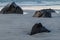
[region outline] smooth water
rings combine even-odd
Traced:
[[[29,12],[25,11],[25,13],[28,13],[24,15],[14,14],[0,14],[0,40],[60,40],[60,14],[58,14],[58,15],[54,13],[53,15],[52,13],[52,18],[40,18],[32,17],[35,11],[31,11]],[[51,32],[49,33],[40,33],[30,36],[29,33],[30,33],[32,28],[35,23],[42,23],[44,27],[45,26],[47,29],[51,30]]]

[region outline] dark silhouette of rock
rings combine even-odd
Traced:
[[[52,9],[41,9],[43,10],[36,11],[34,15],[32,16],[35,17],[47,17],[51,18],[52,17],[51,14],[52,13],[56,11]]]
[[[33,35],[39,33],[46,32],[50,32],[50,30],[49,30],[44,27],[43,27],[41,23],[36,23],[32,28],[30,35]]]
[[[40,11],[46,11],[51,13],[54,12],[55,14],[55,10],[54,10],[50,8],[48,9],[43,9]]]
[[[15,13],[18,14],[23,14],[23,10],[18,6],[14,3],[16,2],[12,2],[11,4],[7,4],[1,11],[0,13],[7,14],[11,13],[10,14],[14,13],[15,15]]]

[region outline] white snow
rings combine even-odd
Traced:
[[[33,13],[29,13],[24,15],[14,14],[0,14],[0,40],[60,40],[60,13],[59,15],[52,13],[52,18],[40,18],[32,17],[32,16],[34,12]],[[49,33],[40,33],[30,36],[29,34],[31,31],[32,27],[35,23],[39,23],[40,22],[48,29],[52,31]],[[26,12],[25,11],[25,13],[26,13]]]

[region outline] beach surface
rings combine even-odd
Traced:
[[[23,15],[15,14],[0,14],[0,40],[60,40],[60,13],[59,14],[53,13],[52,14],[52,18],[40,18],[32,17],[37,9],[38,10],[39,10],[43,8],[43,9],[48,8],[58,9],[57,11],[59,12],[58,10],[60,10],[59,7],[60,6],[23,6],[22,9],[24,10],[24,14]],[[51,32],[49,33],[40,33],[30,36],[32,35],[29,35],[33,26],[35,23],[42,23],[44,27],[45,26],[47,29],[51,30]],[[2,6],[1,8],[3,8]],[[54,8],[55,7],[57,8]]]

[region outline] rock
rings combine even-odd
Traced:
[[[43,27],[41,23],[36,23],[32,28],[30,35],[33,35],[39,33],[46,32],[50,32],[50,30],[49,30],[44,27]]]
[[[41,17],[43,15],[40,11],[36,11],[34,15],[32,16],[35,17]]]
[[[50,8],[48,9],[43,9],[40,11],[46,11],[51,13],[55,13],[55,10],[54,10]]]
[[[32,16],[35,17],[47,17],[51,18],[52,17],[51,14],[52,13],[56,11],[52,9],[41,9],[43,10],[36,11],[34,15]]]
[[[16,2],[12,2],[11,4],[7,4],[1,11],[0,13],[7,14],[13,14],[11,13],[18,14],[23,14],[23,10],[18,6],[14,3]]]
[[[45,12],[43,15],[43,17],[47,17],[51,18],[52,17],[50,12]]]

